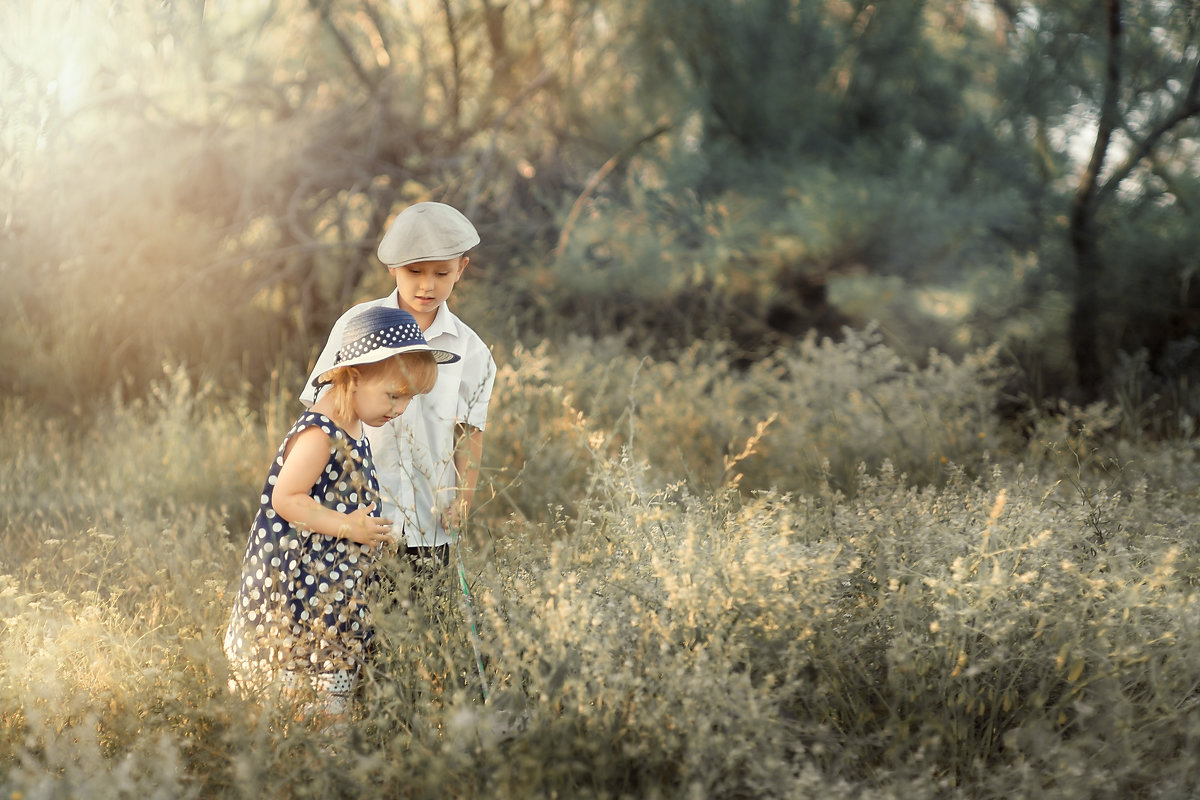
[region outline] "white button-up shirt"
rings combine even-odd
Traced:
[[[415,396],[403,414],[380,428],[365,427],[371,446],[382,498],[382,516],[394,521],[393,533],[398,537],[402,526],[409,547],[447,545],[451,540],[441,523],[442,515],[457,493],[457,477],[453,461],[457,424],[484,430],[496,371],[495,362],[483,340],[442,303],[424,337],[430,346],[460,355],[459,362],[438,365],[438,379],[431,393]],[[398,307],[398,292],[393,291],[389,296],[356,305],[341,316],[335,324],[299,398],[306,406],[311,406],[319,395],[312,380],[333,367],[347,320],[361,310],[373,306]]]

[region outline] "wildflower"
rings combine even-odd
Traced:
[[[951,678],[956,678],[961,674],[967,662],[968,657],[965,650],[960,650],[953,670],[950,675]]]

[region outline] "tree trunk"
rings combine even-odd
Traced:
[[[1095,205],[1077,194],[1070,218],[1070,239],[1076,267],[1076,276],[1069,334],[1072,354],[1076,370],[1076,383],[1085,400],[1093,400],[1099,391],[1102,375],[1097,338],[1099,305],[1097,285],[1103,270],[1103,262],[1096,239],[1095,222]]]
[[[1076,191],[1070,215],[1070,239],[1076,266],[1073,309],[1070,322],[1070,344],[1075,365],[1077,386],[1086,401],[1098,396],[1102,378],[1102,367],[1097,340],[1099,305],[1098,285],[1102,277],[1103,261],[1097,239],[1096,219],[1102,170],[1117,120],[1120,82],[1121,30],[1121,10],[1119,0],[1105,0],[1108,41],[1107,65],[1103,97],[1097,133],[1090,159]]]

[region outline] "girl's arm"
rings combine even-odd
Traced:
[[[308,494],[323,472],[329,458],[330,442],[329,436],[318,428],[308,428],[296,435],[289,444],[274,487],[272,505],[279,516],[295,526],[326,535],[349,539],[362,545],[373,546],[393,541],[389,534],[392,521],[370,516],[374,504],[348,514],[323,506]]]

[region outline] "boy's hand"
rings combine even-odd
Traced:
[[[393,543],[395,539],[390,535],[392,521],[384,518],[372,516],[370,512],[374,510],[376,504],[372,503],[368,507],[358,509],[347,515],[348,521],[339,528],[338,535],[351,540],[357,543],[371,548],[385,544]]]
[[[468,515],[468,510],[464,503],[456,501],[450,504],[443,513],[442,518],[443,528],[457,538],[458,534],[465,526]]]

